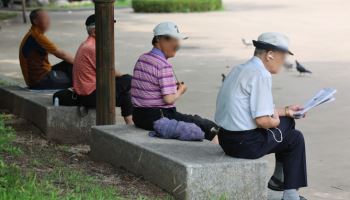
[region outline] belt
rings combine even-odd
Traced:
[[[221,127],[219,129],[219,134],[228,135],[241,135],[245,134],[250,133],[256,130],[256,129],[249,130],[237,131],[233,131],[227,130]]]

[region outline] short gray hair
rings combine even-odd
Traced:
[[[93,29],[95,29],[95,25],[89,25],[91,26],[86,26],[87,33],[90,35],[92,34]]]
[[[269,51],[268,50],[262,49],[260,49],[256,48],[254,52],[254,56],[257,56],[265,53]]]

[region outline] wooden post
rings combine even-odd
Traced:
[[[116,102],[115,87],[115,71],[114,42],[114,0],[95,0],[96,28],[96,64],[97,94],[96,117],[96,125],[108,125],[115,124],[115,106]]]
[[[26,23],[27,23],[26,10],[26,0],[22,0],[22,14],[23,22]]]

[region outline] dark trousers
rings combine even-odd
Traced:
[[[72,87],[72,83],[73,83],[72,79],[72,75],[73,65],[65,61],[60,62],[56,64],[57,65],[52,66],[51,71],[42,78],[36,85],[28,87],[31,89],[43,90],[52,89],[64,89]]]
[[[63,89],[67,88],[72,87],[72,71],[73,65],[65,61],[63,61],[53,66],[52,67],[51,71],[40,80],[37,85],[31,86],[30,85],[30,89]]]
[[[116,77],[115,81],[116,87],[116,105],[117,107],[121,107],[121,115],[124,117],[132,115],[133,110],[133,106],[131,100],[131,95],[130,91],[131,87],[131,82],[132,76],[128,75],[124,75],[120,77]],[[78,99],[79,105],[89,107],[96,107],[96,89],[95,91],[91,93],[92,94],[86,96],[82,96],[78,95]]]
[[[306,161],[304,137],[301,132],[295,129],[295,124],[294,119],[286,117],[280,117],[281,122],[278,128],[281,130],[283,138],[282,142],[278,143],[270,132],[264,129],[258,129],[246,131],[228,131],[220,128],[219,137],[219,142],[225,153],[233,157],[249,159],[256,159],[268,154],[275,153],[276,161],[283,163],[284,179],[284,189],[296,189],[307,186],[307,180]],[[269,129],[274,132],[277,140],[281,139],[280,132],[276,129]]]
[[[212,127],[217,128],[217,125],[213,122],[207,119],[202,118],[198,115],[194,115],[184,114],[177,112],[176,108],[145,108],[135,107],[134,109],[133,116],[133,120],[135,125],[140,128],[148,130],[153,130],[153,122],[159,119],[163,116],[168,118],[195,124],[205,133],[205,137],[207,140],[211,140],[215,137],[215,133],[212,133],[211,129],[214,128]]]

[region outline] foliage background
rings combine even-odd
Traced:
[[[135,12],[153,12],[157,13],[166,12],[197,12],[206,11],[217,10],[222,8],[222,1],[220,0],[132,0],[132,6]]]

